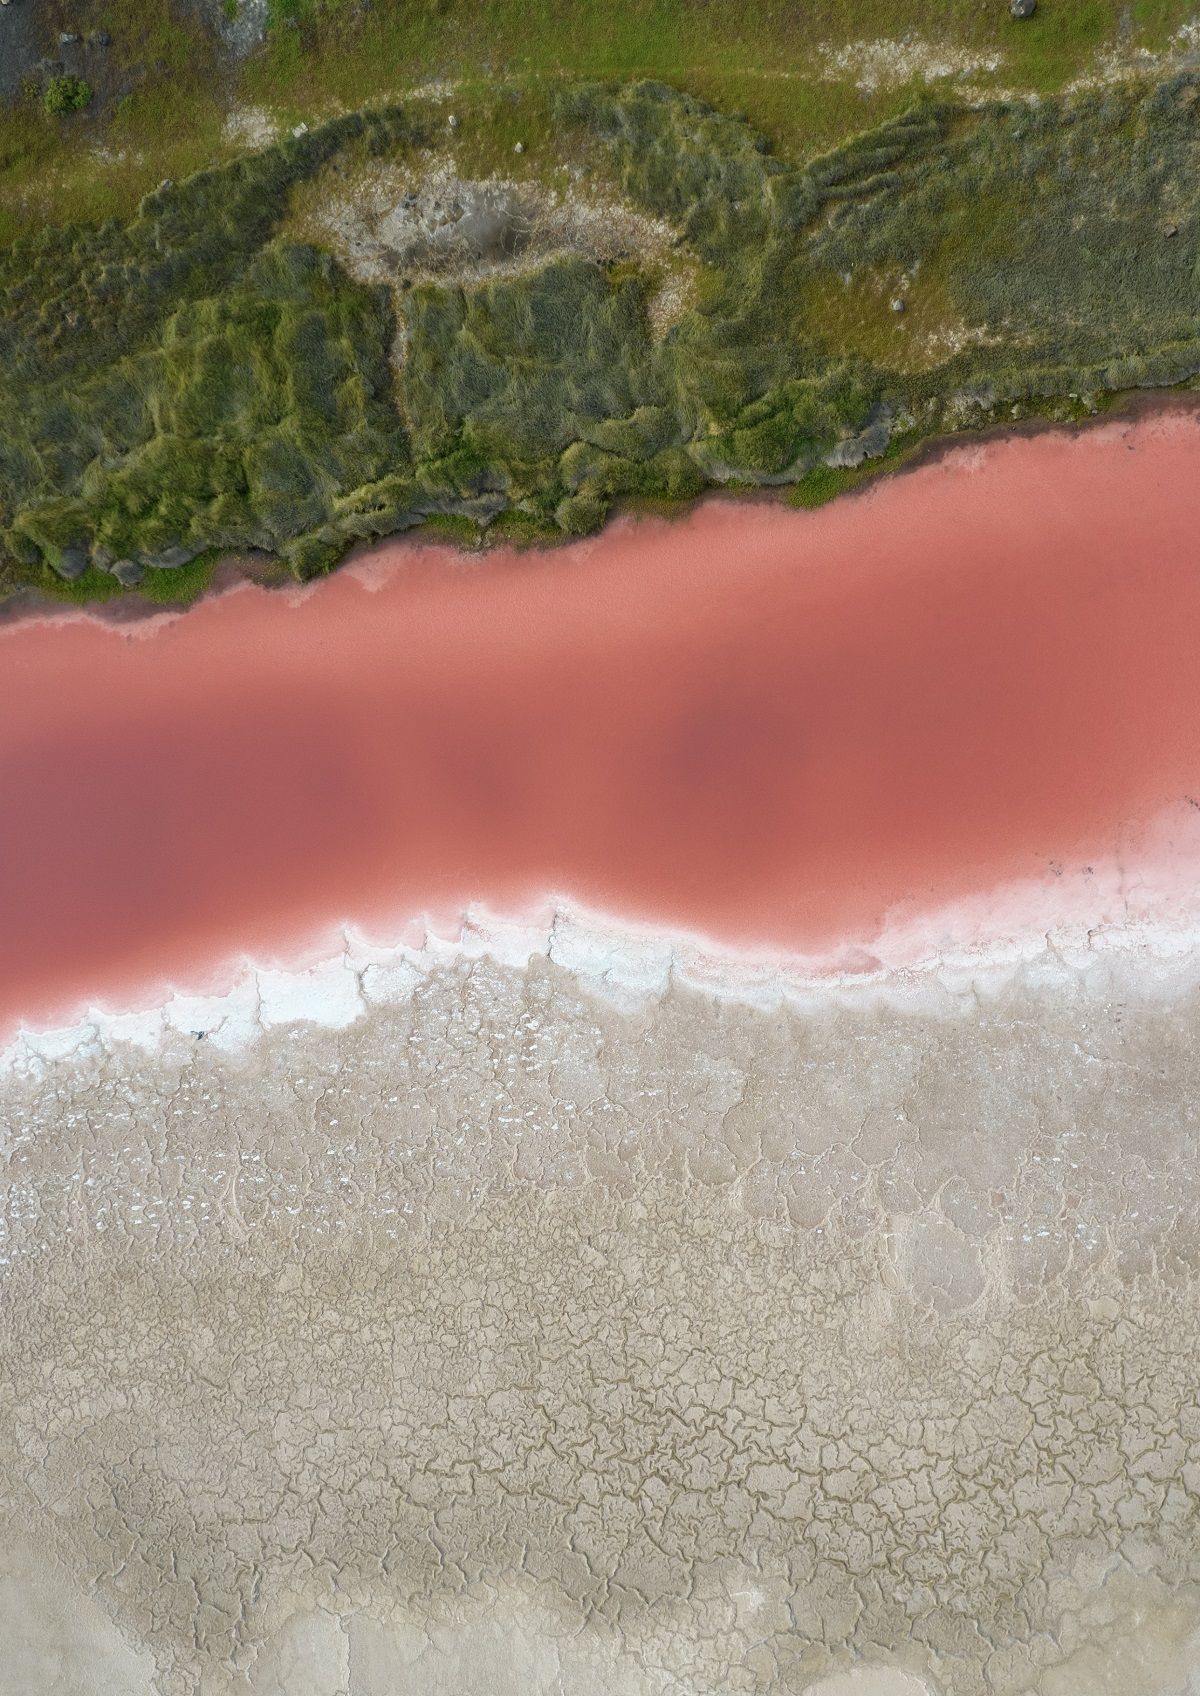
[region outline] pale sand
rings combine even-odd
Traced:
[[[577,977],[540,956],[523,968],[483,958],[429,965],[406,998],[370,1008],[341,1030],[281,1024],[233,1056],[185,1033],[28,1064],[3,1082],[7,1200],[0,1398],[0,1691],[303,1696],[622,1696],[813,1691],[815,1696],[1185,1696],[1200,1680],[1200,1359],[1197,996],[1045,974],[1035,962],[956,1017],[871,1003],[766,1012],[678,989],[627,1012],[584,994]]]

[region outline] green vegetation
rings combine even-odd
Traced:
[[[667,221],[699,269],[695,303],[659,338],[648,313],[653,281],[634,262],[603,266],[577,253],[470,287],[356,283],[333,254],[282,235],[295,194],[354,154],[413,161],[430,140],[430,110],[419,103],[351,116],[150,194],[128,222],[48,230],[13,243],[0,259],[0,355],[9,403],[0,432],[0,537],[9,581],[42,581],[49,565],[87,594],[103,568],[125,558],[178,567],[211,549],[256,547],[277,554],[301,577],[328,568],[354,540],[430,523],[465,538],[499,517],[514,541],[590,531],[617,500],[681,501],[709,486],[790,486],[810,505],[860,477],[864,467],[926,434],[1133,387],[1179,383],[1200,372],[1200,81],[1183,73],[1159,85],[1110,87],[1053,100],[964,106],[931,97],[804,165],[778,158],[748,125],[658,83],[564,88],[546,118],[553,134],[636,208]],[[390,360],[400,314],[407,351],[399,374]]]
[[[151,558],[173,549],[192,556],[209,545],[278,547],[325,516],[331,499],[406,463],[405,437],[391,400],[392,376],[386,350],[391,310],[383,298],[352,283],[328,255],[271,240],[291,185],[352,137],[368,136],[381,148],[401,139],[404,119],[342,119],[325,130],[150,195],[129,225],[49,232],[14,243],[0,261],[0,350],[10,405],[0,440],[0,519],[9,556],[30,571],[43,560],[62,569],[81,545],[102,559]]]
[[[186,605],[200,597],[210,585],[220,556],[220,549],[211,549],[184,566],[172,570],[149,573],[139,586],[139,595],[163,606]]]
[[[185,607],[197,600],[209,587],[221,554],[214,548],[184,566],[172,570],[147,573],[137,589],[140,597],[162,607]],[[112,600],[126,593],[121,584],[107,572],[91,566],[75,580],[62,580],[50,567],[45,567],[40,575],[29,584],[47,598],[75,605],[88,605]]]
[[[893,436],[879,459],[865,460],[857,466],[832,466],[820,464],[807,470],[789,491],[788,504],[805,509],[816,508],[871,481],[882,468],[895,469],[914,456],[920,444],[920,438],[914,433]]]
[[[203,585],[218,549],[264,548],[301,577],[329,568],[355,540],[410,528],[457,539],[534,543],[594,529],[615,502],[668,511],[708,488],[785,487],[799,505],[826,500],[935,433],[1021,416],[1085,416],[1127,388],[1189,382],[1200,368],[1200,86],[1189,72],[1067,88],[1119,56],[1184,51],[1184,0],[1044,0],[1030,24],[1013,24],[1003,0],[817,0],[805,6],[697,7],[693,0],[373,0],[269,0],[265,43],[236,65],[215,34],[247,25],[247,7],[223,0],[208,26],[174,0],[80,0],[110,44],[68,64],[89,76],[58,75],[0,113],[0,359],[7,404],[0,425],[0,589],[31,582],[77,600],[118,592],[123,560],[148,564],[139,593],[172,599]],[[349,272],[329,205],[373,169],[412,183],[436,154],[463,178],[514,177],[540,193],[626,206],[668,228],[657,248],[598,263],[584,242],[541,261],[457,282],[406,268]],[[671,311],[658,310],[671,281],[686,280]]]
[[[1052,93],[1093,70],[1099,55],[1161,52],[1196,12],[1195,0],[1042,0],[1035,20],[1016,25],[1004,0],[765,0],[755,4],[698,5],[695,0],[377,0],[292,0],[272,6],[267,41],[239,67],[199,21],[203,6],[181,0],[74,0],[70,26],[101,26],[113,36],[96,83],[97,97],[80,125],[46,125],[36,110],[0,107],[0,241],[50,222],[131,216],[141,198],[166,174],[180,180],[229,156],[236,144],[222,135],[229,108],[264,108],[287,127],[398,99],[429,81],[453,81],[465,108],[488,106],[498,85],[537,105],[566,80],[655,79],[690,91],[722,110],[742,112],[780,154],[802,161],[907,108],[923,86],[919,64],[866,88],[852,65],[837,73],[828,53],[854,43],[913,41],[935,60],[971,59],[974,86]],[[99,164],[88,141],[95,139],[105,154]],[[255,8],[227,4],[241,19]]]
[[[71,75],[58,75],[51,78],[43,96],[44,109],[52,116],[61,116],[83,110],[93,99],[93,91],[90,85],[79,77]]]

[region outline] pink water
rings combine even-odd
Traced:
[[[532,557],[496,553],[481,561],[396,543],[298,599],[244,587],[135,637],[94,621],[19,624],[0,634],[0,1031],[63,1017],[89,998],[118,1003],[165,982],[199,986],[230,956],[285,957],[346,920],[383,934],[422,910],[454,911],[473,899],[514,911],[552,891],[607,911],[748,945],[803,949],[875,935],[893,910],[933,906],[1070,860],[1116,853],[1131,824],[1200,791],[1200,425],[1177,417],[1087,433],[1016,439],[965,452],[810,515],[767,504],[709,503],[681,522],[621,522],[591,542]]]

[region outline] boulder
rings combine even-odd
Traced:
[[[1036,10],[1037,0],[1011,0],[1010,7],[1010,12],[1013,18],[1020,20],[1031,18]]]
[[[144,572],[141,565],[130,559],[122,559],[116,561],[111,567],[111,575],[125,587],[132,588],[141,583],[144,577]]]
[[[82,544],[75,544],[63,548],[49,558],[49,562],[56,573],[66,581],[72,581],[80,577],[88,568],[88,554],[86,546]]]
[[[866,460],[881,457],[887,450],[891,437],[894,421],[892,413],[886,405],[879,405],[872,409],[863,429],[855,435],[839,442],[822,457],[822,464],[837,469],[857,468]]]
[[[174,570],[191,562],[203,549],[197,546],[175,545],[152,553],[148,553],[142,556],[142,563],[154,570]]]

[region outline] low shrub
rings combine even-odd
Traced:
[[[94,91],[86,81],[74,75],[56,75],[49,80],[42,98],[44,109],[50,115],[61,116],[82,110],[92,101]]]

